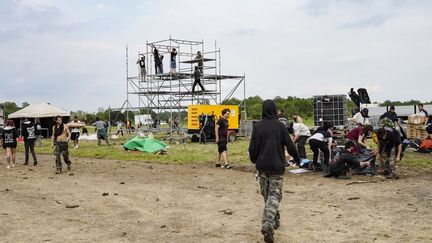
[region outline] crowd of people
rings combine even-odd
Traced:
[[[338,179],[349,179],[348,172],[352,169],[357,173],[365,170],[371,174],[375,173],[370,167],[379,167],[378,173],[383,175],[388,179],[397,179],[396,168],[396,163],[402,159],[404,147],[403,142],[405,136],[394,107],[392,107],[380,117],[379,126],[375,129],[368,123],[368,111],[366,107],[349,119],[356,125],[348,133],[342,146],[337,146],[334,139],[333,126],[332,122],[325,122],[312,133],[302,122],[302,118],[293,112],[292,117],[293,123],[285,116],[282,110],[276,111],[276,106],[273,100],[265,100],[262,107],[262,120],[254,125],[249,147],[249,154],[251,162],[255,164],[261,191],[265,204],[263,212],[261,232],[266,242],[274,242],[274,231],[280,227],[280,214],[278,207],[282,197],[283,174],[285,173],[286,160],[287,154],[297,166],[301,166],[302,161],[307,159],[304,145],[308,142],[314,156],[308,167],[315,171],[322,171],[324,177],[329,178],[334,177]],[[372,138],[377,148],[372,150],[368,145],[367,138]],[[418,110],[427,118],[428,114],[421,103]],[[374,164],[377,158],[379,161],[379,165]],[[427,120],[424,125],[429,125]],[[432,133],[431,128],[428,133]]]

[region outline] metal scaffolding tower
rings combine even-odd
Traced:
[[[220,104],[224,101],[230,99],[243,83],[243,98],[240,106],[240,110],[245,110],[245,75],[225,75],[221,74],[221,51],[217,48],[216,41],[213,50],[205,50],[203,41],[195,41],[175,39],[169,37],[169,39],[152,42],[146,42],[146,51],[138,53],[138,60],[141,56],[145,56],[146,71],[146,75],[139,74],[134,76],[129,76],[129,59],[128,50],[126,46],[127,97],[123,105],[127,109],[138,109],[147,108],[146,111],[153,111],[157,114],[168,111],[172,122],[174,113],[180,115],[181,111],[187,111],[188,105],[195,104]],[[153,48],[158,49],[159,55],[164,55],[166,64],[164,72],[155,74],[155,59]],[[199,66],[202,71],[201,76],[201,82],[205,88],[205,92],[200,90],[192,93],[192,87],[194,83],[194,74],[195,66]],[[177,66],[175,72],[170,72],[170,53],[173,47],[177,50],[176,62]],[[222,87],[224,82],[233,82],[233,87],[222,99]],[[129,101],[131,96],[138,97],[138,104],[134,105]],[[197,58],[198,50],[202,53],[202,58]],[[178,121],[184,121],[179,116]]]

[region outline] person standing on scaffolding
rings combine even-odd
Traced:
[[[194,77],[194,81],[192,89],[192,93],[195,93],[195,86],[198,85],[201,87],[203,93],[204,91],[205,93],[205,90],[202,84],[201,83],[201,73],[198,66],[195,66]]]
[[[152,46],[152,52],[154,57],[155,67],[155,74],[162,73],[163,73],[162,63],[161,56],[160,57],[159,52],[157,48],[153,45]]]
[[[196,60],[198,60],[198,64],[199,70],[202,76],[203,74],[203,57],[201,51],[198,51],[196,56],[195,59]]]
[[[171,48],[173,49],[170,52],[170,74],[171,74],[175,75],[176,73],[176,60],[177,52],[175,48]],[[168,50],[169,52],[169,47]]]
[[[143,80],[146,74],[145,58],[146,57],[142,54],[140,54],[141,56],[141,58],[136,61],[138,62],[136,62],[139,66],[140,67],[140,71],[141,79]]]

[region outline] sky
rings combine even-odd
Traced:
[[[49,102],[70,111],[81,111],[93,112],[101,108],[120,107],[126,99],[125,45],[129,46],[130,55],[144,50],[146,41],[166,40],[171,34],[172,38],[191,40],[204,40],[207,46],[212,46],[216,40],[222,53],[222,74],[246,75],[246,95],[267,98],[294,96],[306,98],[315,95],[346,94],[350,88],[366,88],[372,101],[417,99],[424,102],[432,100],[432,0],[308,0],[301,1],[275,0],[263,1],[251,0],[185,1],[163,0],[103,0],[0,0],[0,102],[9,101],[34,103]],[[130,60],[130,75],[137,71],[134,61]],[[228,84],[223,90],[224,95],[230,90]],[[242,99],[242,91],[233,95]]]

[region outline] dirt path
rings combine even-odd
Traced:
[[[261,242],[260,217],[263,204],[253,173],[239,170],[223,170],[204,165],[169,165],[90,159],[73,159],[73,175],[63,174],[55,176],[52,156],[40,155],[40,167],[22,166],[6,171],[3,157],[0,161],[0,242]],[[282,214],[281,227],[274,235],[277,242],[432,242],[432,199],[431,172],[419,178],[405,178],[395,181],[383,181],[377,177],[355,177],[349,182],[322,178],[315,174],[285,175],[283,199],[281,205]],[[351,182],[360,180],[371,183],[345,185]],[[80,206],[75,208],[66,208],[66,206]],[[105,192],[109,192],[108,196],[101,196]]]

